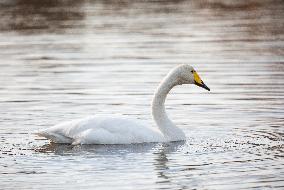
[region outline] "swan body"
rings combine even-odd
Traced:
[[[102,117],[91,116],[85,118],[62,123],[59,124],[47,129],[40,132],[40,135],[45,137],[51,140],[56,143],[64,143],[76,145],[77,144],[129,144],[133,143],[156,142],[164,142],[166,141],[162,133],[157,129],[153,127],[146,121],[133,119],[129,118],[113,117]]]
[[[189,65],[180,65],[171,70],[161,83],[157,89],[152,102],[152,114],[155,124],[149,123],[147,121],[122,117],[104,117],[92,116],[81,119],[65,122],[40,131],[36,134],[45,137],[55,143],[66,143],[75,145],[78,144],[127,144],[136,143],[180,141],[185,140],[185,135],[183,131],[174,125],[174,124],[168,117],[165,110],[165,100],[167,95],[174,86],[184,84],[195,84],[208,90],[210,90],[203,82],[193,68]]]

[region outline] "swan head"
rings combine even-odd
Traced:
[[[192,66],[185,64],[177,66],[174,70],[174,73],[178,74],[176,75],[178,82],[178,84],[182,85],[183,84],[194,84],[207,90],[210,91],[209,87],[203,82],[198,74]]]

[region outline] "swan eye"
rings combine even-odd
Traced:
[[[191,73],[194,73],[194,70],[191,70]]]

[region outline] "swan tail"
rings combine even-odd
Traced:
[[[40,132],[36,132],[35,134],[41,137],[44,137],[50,140],[55,143],[65,143],[69,144],[73,142],[72,138],[67,137],[63,135],[49,132],[45,131],[38,131]]]

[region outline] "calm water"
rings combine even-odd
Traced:
[[[114,1],[101,1],[12,0],[0,2],[0,181],[0,189],[134,189],[230,189],[253,188],[260,189],[284,187],[284,47],[284,1],[223,1],[219,0],[203,1],[169,1],[153,2],[125,1],[118,3]],[[192,64],[212,91],[208,92],[195,86],[185,85],[175,88],[169,96],[167,102],[168,113],[178,126],[184,130],[187,136],[187,141],[178,143],[104,146],[74,146],[49,144],[48,140],[32,135],[33,131],[51,126],[59,122],[96,114],[120,114],[150,120],[150,102],[154,91],[162,77],[174,66],[180,63]]]

